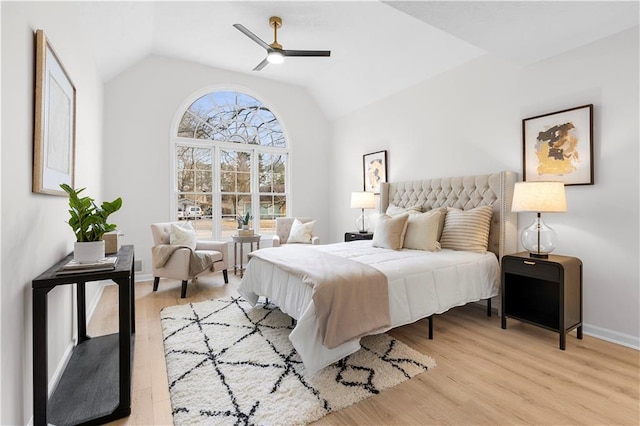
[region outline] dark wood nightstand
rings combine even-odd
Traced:
[[[530,257],[526,251],[502,257],[501,289],[502,311],[502,328],[506,329],[507,316],[560,333],[560,349],[565,350],[566,344],[566,334],[577,327],[577,338],[582,340],[582,263],[580,259],[574,257],[551,255],[545,259]]]
[[[346,232],[344,237],[344,241],[347,242],[359,240],[372,240],[373,236],[373,233],[350,232]]]

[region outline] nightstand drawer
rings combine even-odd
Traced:
[[[520,258],[513,258],[505,257],[503,260],[503,266],[506,272],[521,275],[552,281],[559,281],[560,279],[561,268],[559,268],[557,264],[550,264],[535,258],[524,259]]]

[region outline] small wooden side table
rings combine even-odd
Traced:
[[[550,255],[546,258],[531,258],[527,252],[503,256],[502,261],[502,328],[506,330],[508,317],[513,318],[557,332],[560,336],[559,346],[562,351],[566,349],[566,334],[576,327],[578,340],[583,338],[582,302],[582,263],[580,259],[574,257],[555,255]]]
[[[240,273],[240,277],[243,278],[243,273],[245,268],[243,262],[244,258],[244,254],[243,249],[244,244],[249,244],[249,251],[246,253],[249,253],[254,250],[254,243],[258,247],[255,249],[260,249],[260,243],[261,235],[256,234],[252,236],[243,236],[233,235],[232,238],[234,245],[234,275],[237,275],[238,270]],[[239,249],[239,263],[238,260],[238,247]]]

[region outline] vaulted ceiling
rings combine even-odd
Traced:
[[[530,64],[638,25],[639,6],[637,1],[535,2],[467,1],[391,1],[360,0],[356,1],[234,1],[78,2],[79,22],[86,29],[99,71],[106,82],[145,56],[153,53],[306,87],[329,118],[335,118],[446,71],[487,53],[519,65]],[[265,56],[265,51],[235,28],[233,24],[240,23],[268,43],[273,42],[273,31],[268,24],[269,16],[281,16],[283,25],[278,32],[278,41],[287,49],[331,50],[331,58],[289,58],[281,65],[269,65],[261,71],[251,71]]]

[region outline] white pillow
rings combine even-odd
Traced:
[[[483,206],[464,211],[454,208],[447,208],[444,227],[440,241],[442,248],[478,252],[483,253],[487,251],[490,227],[493,211],[492,206]]]
[[[311,243],[313,236],[313,228],[316,222],[316,220],[303,223],[296,218],[293,223],[291,227],[290,233],[288,238],[287,243]]]
[[[389,249],[398,250],[402,249],[406,231],[409,214],[404,214],[391,217],[391,216],[385,214],[380,216],[373,237],[372,243],[374,247],[388,248]]]
[[[389,204],[387,208],[385,213],[389,216],[395,216],[406,213],[411,214],[417,214],[421,213],[421,207],[418,205],[412,206],[405,208],[393,204]]]
[[[177,224],[171,224],[170,239],[170,245],[176,245],[185,246],[195,250],[197,244],[197,240],[195,231],[189,221],[183,223]]]
[[[417,214],[410,214],[408,218],[408,222],[403,244],[403,248],[431,251],[438,251],[441,247],[438,241],[438,235],[440,219],[442,214],[440,210],[432,210],[428,212]]]

